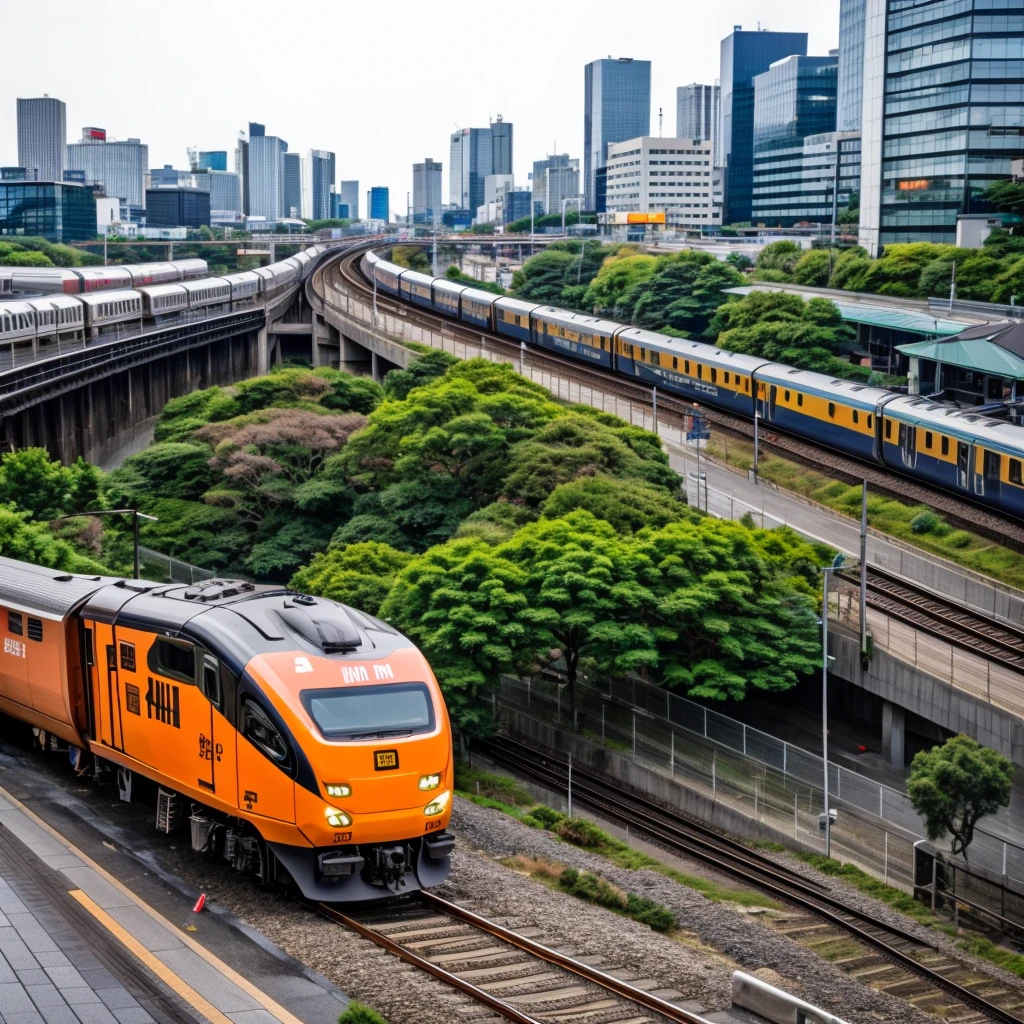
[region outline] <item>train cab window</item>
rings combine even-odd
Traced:
[[[830,402],[828,405],[828,414],[830,418],[835,418],[836,407],[834,403]]]
[[[929,450],[933,447],[933,435],[931,431],[925,431],[925,443],[924,447]]]
[[[19,636],[23,635],[23,618],[21,613],[12,612],[8,612],[8,630],[11,634]]]
[[[41,619],[30,617],[27,620],[27,633],[29,639],[38,642],[43,642],[43,623]]]
[[[944,456],[948,456],[950,447],[949,438],[944,435],[941,439],[941,454]]]
[[[136,652],[134,643],[129,643],[123,641],[119,643],[120,659],[120,665],[123,670],[132,672],[136,672]]]
[[[269,759],[283,768],[289,768],[291,760],[289,747],[284,737],[272,721],[266,711],[250,698],[243,698],[241,706],[241,716],[240,731],[249,740]]]
[[[1009,478],[1010,482],[1019,485],[1024,485],[1024,479],[1022,479],[1022,460],[1010,458],[1009,463]]]
[[[195,648],[190,644],[158,637],[150,648],[148,659],[149,668],[156,674],[170,677],[189,684],[195,684]]]
[[[201,686],[202,691],[212,704],[218,708],[222,707],[219,667],[218,660],[209,655],[204,655]]]

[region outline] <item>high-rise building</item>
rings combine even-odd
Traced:
[[[249,155],[249,144],[243,132],[240,132],[235,151],[235,171],[239,177],[241,204],[242,213],[247,216],[250,214],[248,161]]]
[[[753,185],[754,77],[768,70],[773,63],[793,55],[807,55],[807,33],[743,31],[741,26],[735,26],[734,31],[722,41],[720,80],[721,91],[720,106],[721,115],[720,154],[725,170],[724,193],[724,223],[747,222],[751,221]]]
[[[498,114],[496,121],[490,123],[491,145],[491,169],[489,173],[496,174],[513,174],[513,123],[503,121],[502,114]]]
[[[37,180],[58,182],[62,180],[62,173],[66,166],[66,105],[60,100],[45,95],[39,98],[17,98],[17,135],[19,164],[30,170],[35,168]]]
[[[706,140],[713,141],[713,151],[717,156],[719,148],[720,96],[720,85],[693,84],[677,87],[677,98],[676,137]]]
[[[340,204],[346,206],[348,210],[347,217],[352,220],[359,220],[359,184],[358,180],[340,181]]]
[[[442,164],[428,157],[422,162],[413,164],[413,212],[414,222],[431,224],[440,219],[442,211]]]
[[[154,168],[149,171],[149,184],[146,189],[171,188],[180,188],[195,187],[194,176],[190,170],[178,170],[168,164],[161,168]]]
[[[889,243],[924,241],[955,244],[957,215],[989,212],[982,193],[993,181],[1010,177],[1012,160],[1021,156],[1024,119],[1024,20],[984,0],[959,0],[955,5],[927,0],[910,5],[892,0],[867,0],[865,10],[865,41],[860,218],[860,242],[873,256]]]
[[[287,215],[285,201],[285,162],[284,157],[287,152],[287,144],[283,139],[265,134],[265,125],[250,122],[249,139],[244,149],[245,167],[242,173],[243,201],[247,200],[246,214],[275,222]],[[295,187],[294,194],[290,196],[298,206],[301,202],[300,187]]]
[[[450,179],[449,198],[450,205],[457,209],[474,211],[485,202],[484,191],[484,182],[487,176],[493,174],[511,174],[513,163],[513,125],[500,117],[487,128],[471,128],[459,129],[450,136],[449,175]]]
[[[328,151],[311,149],[306,157],[302,159],[301,170],[302,174],[301,189],[301,216],[306,219],[322,220],[331,217],[331,198],[335,177],[335,153]]]
[[[292,153],[285,151],[282,156],[283,172],[283,185],[282,216],[292,218],[299,218],[302,213],[302,179],[301,156],[297,153]]]
[[[209,192],[211,219],[214,222],[234,221],[242,211],[240,176],[235,172],[221,171],[210,169],[195,174],[196,188]]]
[[[563,201],[577,199],[580,194],[580,176],[578,158],[561,165],[549,166],[544,173],[544,184],[543,193],[545,198],[543,212],[548,215],[561,213]]]
[[[609,145],[650,134],[650,101],[651,61],[609,57],[591,62],[585,66],[584,159],[584,188],[586,209],[595,209],[597,205],[596,175],[599,168],[605,166]]]
[[[606,169],[607,188],[606,213],[665,213],[667,224],[683,227],[705,227],[720,223],[714,201],[713,188],[713,150],[711,141],[647,136],[612,144],[608,149]]]
[[[211,214],[210,193],[196,188],[168,188],[147,189],[147,227],[188,227],[195,228],[211,225]]]
[[[387,222],[390,220],[389,187],[375,186],[368,191],[367,200],[369,219]]]
[[[534,207],[537,216],[544,214],[547,208],[546,189],[546,172],[549,168],[568,167],[574,163],[578,173],[579,163],[578,159],[571,160],[568,153],[562,154],[550,154],[542,160],[533,161],[533,168],[530,178],[532,184]]]
[[[836,88],[838,68],[838,53],[826,57],[792,56],[777,62],[755,78],[752,223],[786,227],[804,223],[823,223],[831,220],[837,197],[834,192],[839,165],[841,139],[836,131]]]
[[[197,170],[207,170],[227,172],[227,151],[199,151],[196,167]]]
[[[504,193],[503,218],[503,223],[507,225],[513,222],[530,216],[530,210],[532,202],[532,191],[528,189],[513,189]]]
[[[837,93],[837,130],[841,132],[860,131],[862,112],[866,0],[840,0],[839,47],[839,63]]]
[[[108,197],[117,197],[126,201],[129,206],[145,208],[145,176],[148,165],[148,147],[135,138],[119,141],[107,138],[104,130],[95,128],[84,128],[81,142],[66,145],[66,163],[68,169],[83,171],[87,185],[100,186]]]
[[[0,186],[0,237],[8,235],[21,235],[41,237],[53,242],[87,241],[95,237],[97,230],[96,200],[92,189],[84,185],[61,182],[26,181],[1,181]]]

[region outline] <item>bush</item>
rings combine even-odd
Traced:
[[[579,818],[570,818],[562,820],[556,830],[557,834],[564,840],[578,846],[586,848],[598,848],[605,844],[606,836],[604,832],[587,820]]]
[[[657,931],[666,932],[675,926],[676,922],[675,916],[671,910],[645,897],[639,897],[631,893],[627,897],[626,911],[633,918]]]
[[[915,534],[924,534],[933,532],[937,526],[941,523],[940,517],[933,512],[927,511],[919,514],[913,518],[910,525],[912,530]]]
[[[676,926],[676,918],[671,910],[647,898],[625,893],[616,886],[599,876],[567,866],[559,878],[560,887],[573,896],[626,915],[658,931],[665,932]]]
[[[387,1020],[371,1008],[361,1003],[354,1001],[350,1001],[347,1008],[338,1019],[338,1024],[388,1024]]]
[[[971,545],[973,538],[971,534],[963,530],[957,530],[950,533],[946,538],[948,545],[957,549],[962,549]]]
[[[540,823],[546,829],[553,831],[562,821],[566,820],[564,814],[551,808],[544,806],[539,806],[531,811],[531,816]]]

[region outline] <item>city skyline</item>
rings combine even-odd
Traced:
[[[278,40],[279,59],[295,60],[304,93],[281,89],[279,78],[239,74],[229,51],[219,47],[214,61],[203,47],[167,53],[175,59],[174,89],[132,75],[132,90],[116,72],[89,77],[77,59],[83,48],[100,52],[111,26],[120,22],[124,11],[105,0],[98,0],[72,38],[55,37],[46,63],[15,50],[0,69],[0,165],[17,164],[16,98],[50,95],[66,102],[68,143],[77,140],[82,125],[99,124],[116,139],[138,138],[149,147],[149,166],[187,167],[186,146],[233,152],[239,131],[251,120],[273,125],[294,152],[304,155],[312,148],[335,151],[337,177],[388,185],[394,212],[405,213],[405,193],[412,190],[410,164],[426,153],[447,154],[446,142],[454,128],[481,125],[500,114],[516,126],[514,175],[518,187],[526,187],[533,161],[555,151],[583,157],[583,66],[608,54],[652,61],[651,130],[656,133],[659,106],[665,113],[664,135],[674,133],[676,87],[695,81],[713,82],[718,74],[718,44],[736,25],[808,32],[810,53],[826,53],[838,43],[839,1],[776,0],[766,21],[763,2],[735,0],[715,10],[679,13],[678,5],[657,1],[634,26],[623,25],[611,3],[547,5],[528,1],[521,9],[527,24],[533,10],[560,42],[560,59],[539,82],[529,75],[495,74],[492,58],[482,46],[461,54],[459,60],[430,62],[431,104],[422,105],[423,66],[380,74],[379,52],[358,42],[375,36],[380,27],[368,13],[357,9],[346,15],[347,36],[338,42],[337,60],[304,60],[309,47]],[[404,5],[409,12],[389,24],[388,47],[444,47],[451,38],[443,26],[471,16],[484,33],[489,25],[507,42],[507,22],[496,13],[458,0],[447,0],[425,17],[422,6]],[[182,17],[202,18],[211,39],[228,39],[242,55],[267,38],[276,38],[278,10],[263,2],[247,5],[245,19],[186,0],[178,9]],[[31,9],[15,8],[6,16],[11,34],[27,33],[60,4],[47,1]],[[650,19],[664,23],[686,22],[687,38],[697,41],[693,54],[680,55],[676,33],[651,33]],[[321,25],[332,6],[310,1],[296,12]],[[403,103],[418,101],[415,116],[403,115]],[[135,17],[143,29],[150,12],[140,11]],[[446,165],[443,195],[449,191]]]

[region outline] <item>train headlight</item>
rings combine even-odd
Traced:
[[[447,805],[450,797],[450,791],[446,790],[440,794],[430,803],[424,809],[424,815],[430,817],[436,816],[442,813],[444,809]]]
[[[441,780],[441,776],[439,772],[434,774],[424,775],[419,779],[418,786],[421,791],[428,791],[433,790],[439,787]]]
[[[325,809],[325,816],[329,825],[335,828],[346,828],[352,824],[352,820],[350,816],[342,810],[331,808]]]
[[[351,796],[352,792],[351,785],[338,783],[336,784],[325,784],[326,791],[329,796],[335,798],[343,798]]]

